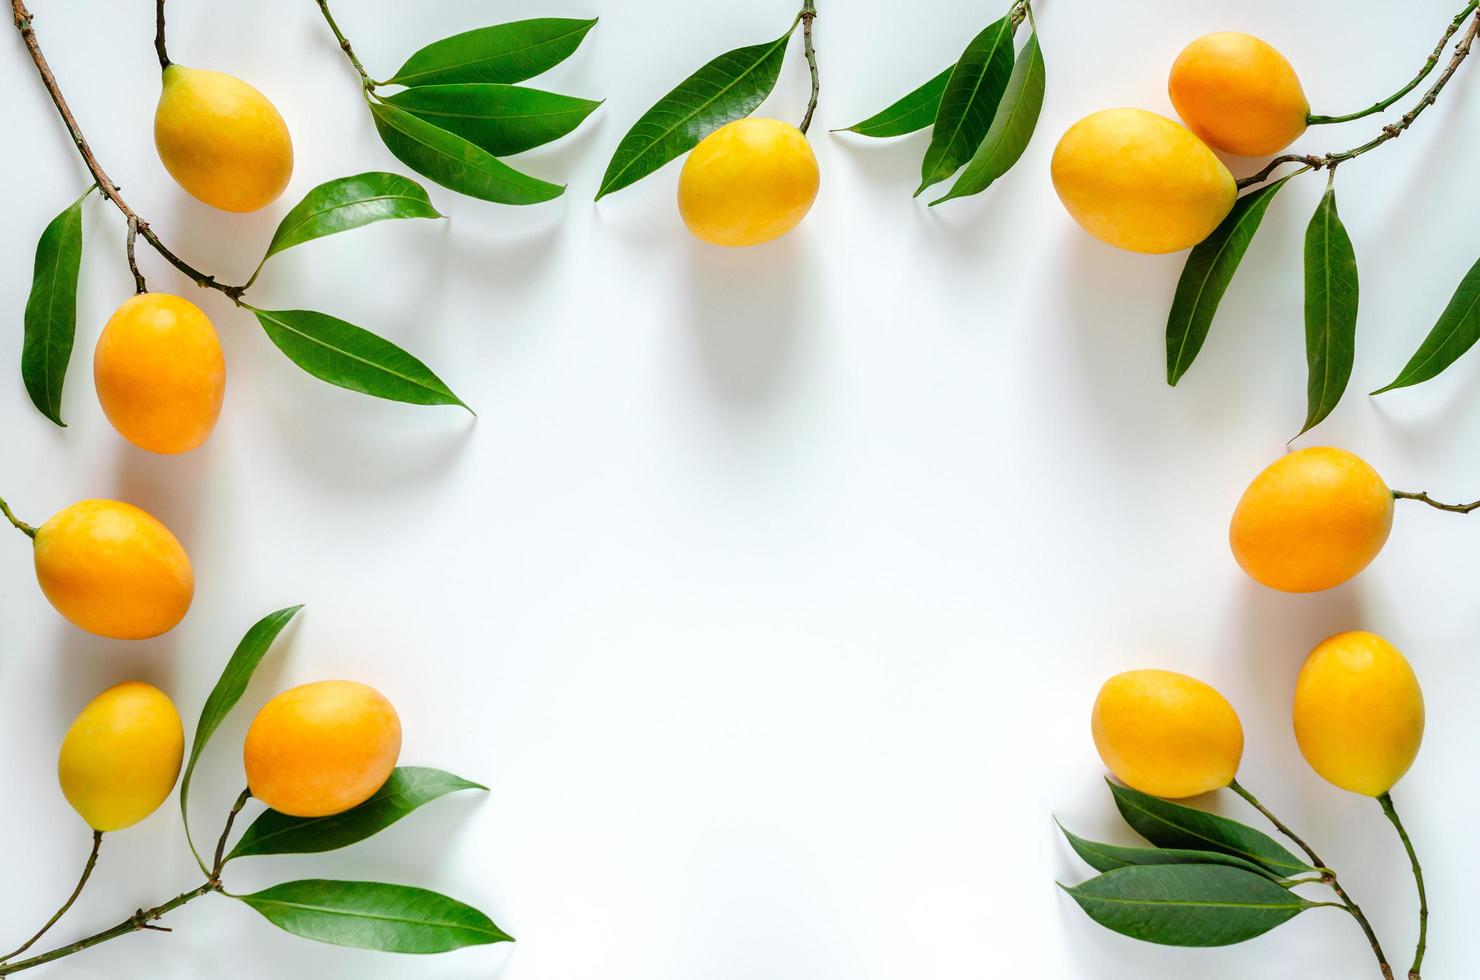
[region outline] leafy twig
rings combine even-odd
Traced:
[[[802,23],[804,54],[809,67],[811,87],[809,102],[799,128],[802,133],[806,134],[811,124],[818,102],[820,87],[820,82],[813,37],[813,23],[817,16],[814,0],[804,0],[800,18]]]
[[[246,287],[225,285],[190,265],[169,249],[148,224],[122,198],[119,188],[105,172],[87,141],[69,107],[42,51],[32,26],[33,19],[23,0],[11,0],[15,26],[22,38],[39,75],[82,158],[103,193],[125,217],[137,222],[137,232],[168,262],[202,288],[210,288],[222,293],[234,302],[238,302]]]
[[[1419,898],[1419,930],[1414,959],[1408,975],[1409,980],[1420,980],[1420,971],[1423,958],[1425,954],[1428,911],[1425,889],[1421,866],[1411,841],[1396,811],[1390,793],[1385,793],[1377,798],[1384,813],[1395,828],[1402,842],[1409,859]]]
[[[78,883],[68,898],[56,913],[29,939],[16,949],[0,958],[0,964],[12,959],[30,948],[41,938],[68,912],[79,896],[87,883],[97,863],[103,835],[102,831],[93,830],[91,850]]]

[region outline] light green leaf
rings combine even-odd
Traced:
[[[268,311],[249,306],[273,343],[297,365],[318,379],[354,391],[386,399],[420,405],[465,405],[425,364],[392,343],[358,326],[325,314],[307,310]]]
[[[942,94],[930,144],[922,162],[922,181],[915,195],[952,175],[974,155],[988,131],[1005,90],[1014,64],[1013,39],[1014,25],[1004,16],[987,27],[970,42],[957,63]]]
[[[22,379],[33,404],[56,425],[66,427],[60,413],[63,386],[74,342],[76,321],[76,300],[82,249],[82,203],[94,188],[90,187],[85,193],[49,223],[38,240],[34,262],[32,287],[25,307],[21,368]]]
[[[1307,228],[1304,246],[1306,347],[1308,370],[1308,415],[1300,434],[1308,431],[1328,416],[1338,403],[1348,385],[1354,361],[1359,288],[1357,264],[1352,242],[1338,215],[1334,187],[1328,187]]]
[[[694,147],[701,139],[728,123],[747,116],[762,103],[775,86],[789,40],[796,24],[777,40],[729,51],[710,61],[668,93],[638,119],[618,145],[604,175],[596,199],[634,183]]]
[[[420,86],[394,94],[384,101],[433,125],[460,136],[496,157],[516,154],[558,139],[571,132],[602,103],[514,85],[475,83]]]
[[[487,83],[515,83],[541,74],[571,56],[597,21],[560,18],[537,18],[471,30],[432,43],[414,53],[387,83],[413,86],[470,82]]]
[[[286,882],[253,894],[236,897],[286,932],[323,943],[398,953],[427,954],[445,952],[469,946],[512,941],[512,937],[500,930],[486,915],[472,907],[435,892],[409,886],[371,882],[316,879]]]
[[[933,123],[937,115],[942,94],[954,69],[953,65],[876,114],[843,130],[874,138],[883,138],[904,135],[924,129]]]
[[[1421,383],[1437,376],[1472,347],[1480,336],[1480,260],[1477,260],[1464,277],[1427,337],[1394,381],[1372,394],[1379,394],[1391,390]]]
[[[389,150],[410,168],[459,193],[497,203],[524,205],[544,202],[559,196],[565,188],[520,172],[464,138],[433,125],[401,109],[383,102],[375,102],[370,107],[378,133]]]
[[[1025,151],[1034,133],[1044,97],[1046,80],[1045,67],[1035,31],[1030,36],[1013,68],[1012,73],[986,136],[948,193],[931,204],[980,193],[1013,167]]]
[[[239,857],[295,853],[318,853],[342,848],[368,838],[395,823],[421,806],[455,791],[487,788],[446,772],[426,767],[397,767],[383,786],[365,802],[345,812],[325,817],[309,818],[293,817],[270,810],[265,811],[248,827],[228,857],[228,861]]]

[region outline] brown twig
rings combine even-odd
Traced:
[[[94,830],[92,837],[92,847],[79,881],[70,895],[57,912],[29,939],[16,949],[0,958],[0,965],[26,951],[48,932],[71,908],[87,883],[97,863],[103,835],[102,831]]]
[[[813,38],[813,24],[817,16],[814,0],[804,0],[800,16],[802,24],[804,55],[809,68],[811,86],[810,97],[804,116],[799,126],[801,133],[806,134],[811,124],[818,102],[820,90],[820,80]]]
[[[1448,504],[1437,501],[1430,497],[1426,491],[1420,492],[1392,491],[1393,498],[1418,501],[1443,511],[1462,514],[1467,514],[1480,508],[1480,500],[1464,504]]]
[[[136,216],[130,214],[127,224],[126,251],[127,261],[135,281],[137,295],[148,292],[146,282],[137,264],[135,250],[135,245],[139,224]]]
[[[23,0],[11,0],[15,26],[22,38],[41,79],[68,130],[73,142],[104,196],[126,217],[137,223],[137,231],[163,258],[200,287],[214,289],[237,303],[246,288],[221,284],[213,277],[194,268],[169,249],[148,224],[122,198],[119,188],[105,172],[83,134],[65,99],[40,47],[32,25],[33,19]]]
[[[223,832],[216,847],[211,875],[211,880],[218,883],[225,863],[225,850],[236,818],[251,797],[250,787],[241,792],[234,805],[228,814]]]
[[[162,72],[171,65],[166,46],[165,21],[165,0],[156,0],[156,30],[154,44]]]
[[[1236,181],[1239,190],[1267,181],[1280,164],[1298,161],[1313,170],[1334,169],[1337,165],[1362,155],[1379,146],[1396,138],[1406,131],[1426,108],[1434,104],[1440,93],[1469,54],[1476,38],[1480,33],[1480,13],[1477,13],[1460,41],[1456,44],[1453,56],[1435,81],[1415,105],[1395,122],[1384,126],[1379,135],[1365,143],[1346,151],[1315,155],[1288,154],[1276,157],[1257,173]]]

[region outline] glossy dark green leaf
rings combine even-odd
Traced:
[[[1190,367],[1206,339],[1219,303],[1276,193],[1291,177],[1286,177],[1239,197],[1229,214],[1207,238],[1192,248],[1178,281],[1166,328],[1168,384],[1175,385]]]
[[[495,156],[516,154],[558,139],[572,132],[601,102],[577,98],[520,86],[482,83],[419,86],[390,95],[385,101],[433,125],[458,135]]]
[[[1145,794],[1131,788],[1109,783],[1118,809],[1131,828],[1157,847],[1218,852],[1248,860],[1282,877],[1315,871],[1268,835],[1230,819]]]
[[[414,181],[401,175],[383,172],[370,172],[326,182],[315,187],[283,218],[275,232],[262,261],[296,245],[387,219],[444,217],[432,205],[425,189]]]
[[[953,65],[876,114],[843,130],[874,138],[884,138],[909,134],[925,128],[933,123],[937,115],[942,94],[954,69]]]
[[[776,84],[789,40],[796,24],[785,34],[773,41],[733,50],[713,59],[663,97],[642,116],[620,141],[602,179],[597,199],[636,182],[697,145],[699,141],[723,125],[749,115],[765,100]]]
[[[1130,866],[1109,872],[1066,890],[1088,915],[1100,925],[1134,939],[1171,946],[1204,947],[1229,945],[1252,939],[1286,922],[1315,904],[1265,877],[1232,866],[1188,865]]]
[[[254,624],[241,639],[204,704],[196,728],[189,756],[183,772],[179,793],[182,818],[189,838],[188,804],[189,792],[194,769],[205,747],[222,722],[243,695],[254,672],[281,631],[303,606],[295,605],[270,613]]]
[[[1043,102],[1046,80],[1045,67],[1035,31],[1029,38],[1016,62],[987,134],[948,193],[931,204],[938,204],[947,200],[981,193],[1013,167],[1025,151],[1033,135]]]
[[[413,86],[470,82],[493,83],[516,83],[543,73],[569,57],[596,23],[597,19],[536,18],[472,30],[434,42],[414,53],[387,83]]]
[[[968,45],[954,68],[942,94],[930,144],[922,161],[921,180],[916,196],[932,185],[949,177],[971,159],[987,134],[1013,69],[1013,25],[1008,17],[1003,17],[980,32]]]
[[[1176,864],[1217,864],[1240,868],[1262,876],[1280,879],[1277,875],[1248,860],[1214,851],[1151,847],[1129,847],[1086,840],[1077,836],[1060,826],[1061,831],[1077,854],[1096,871],[1106,872],[1129,866]]]
[[[406,165],[440,184],[465,195],[498,203],[518,205],[541,203],[559,196],[565,188],[520,172],[459,135],[440,128],[394,106],[383,103],[372,103],[370,107],[378,131],[387,148]]]
[[[38,240],[35,256],[32,286],[25,308],[21,369],[23,382],[34,405],[57,426],[66,426],[61,417],[62,391],[75,337],[77,289],[80,269],[82,242],[82,205],[92,188],[49,223]]]
[[[457,405],[468,408],[425,364],[392,343],[364,329],[326,314],[306,310],[268,311],[249,306],[273,343],[306,372],[328,383],[380,398],[420,405]]]
[[[1396,379],[1373,394],[1418,384],[1437,376],[1473,346],[1480,337],[1480,260],[1476,261],[1464,277],[1431,331]]]
[[[252,894],[237,897],[284,931],[322,943],[399,953],[428,954],[512,940],[483,913],[467,905],[437,893],[416,887],[372,882],[317,879],[286,882]]]
[[[312,818],[293,817],[270,810],[265,811],[247,828],[227,859],[250,856],[296,853],[318,853],[342,848],[368,838],[390,826],[420,807],[450,793],[462,790],[487,790],[485,787],[440,770],[423,767],[398,767],[380,789],[366,801],[348,811],[333,816]]]
[[[1328,416],[1338,403],[1348,385],[1354,361],[1359,288],[1356,258],[1351,240],[1339,217],[1334,188],[1328,186],[1307,228],[1304,245],[1306,350],[1308,369],[1308,414],[1300,434],[1308,431]]]

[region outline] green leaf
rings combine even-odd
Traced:
[[[1086,840],[1075,835],[1061,825],[1060,829],[1074,850],[1083,860],[1097,871],[1106,872],[1129,866],[1180,864],[1216,864],[1235,867],[1277,880],[1283,880],[1281,877],[1250,861],[1231,855],[1211,851],[1152,847],[1128,847]]]
[[[1394,381],[1372,393],[1377,394],[1427,381],[1441,373],[1471,348],[1480,337],[1480,260],[1477,260],[1464,277],[1439,318],[1421,345]]]
[[[204,704],[196,728],[190,754],[182,776],[179,794],[183,823],[189,840],[188,800],[193,771],[206,745],[225,718],[242,697],[254,672],[278,635],[301,608],[301,604],[271,612],[252,626],[242,638]]]
[[[1164,865],[1119,868],[1066,890],[1092,919],[1106,928],[1135,939],[1165,945],[1195,947],[1225,946],[1253,939],[1316,905],[1267,878],[1241,869],[1215,865]]]
[[[952,65],[891,105],[872,116],[843,130],[874,138],[884,138],[909,134],[925,128],[933,123],[937,115],[942,94],[954,68]]]
[[[1109,783],[1117,807],[1128,824],[1139,834],[1158,847],[1206,851],[1230,855],[1250,861],[1282,877],[1315,871],[1276,841],[1259,831],[1233,820],[1151,796],[1125,786]]]
[[[948,193],[931,203],[936,204],[955,198],[981,193],[1013,167],[1026,149],[1033,135],[1042,105],[1046,82],[1045,67],[1035,31],[1030,36],[1014,66],[1006,88],[986,136]]]
[[[1359,287],[1356,258],[1351,240],[1338,215],[1334,187],[1328,186],[1307,228],[1304,246],[1306,351],[1308,368],[1308,415],[1300,434],[1308,431],[1328,416],[1338,403],[1348,385],[1354,360]]]
[[[383,103],[372,103],[370,107],[378,132],[388,149],[406,165],[440,184],[465,195],[497,203],[525,205],[548,201],[563,193],[564,188],[520,172],[464,138],[440,128],[394,106]]]
[[[437,893],[415,887],[372,882],[317,879],[286,882],[249,895],[235,896],[281,929],[307,939],[330,944],[398,953],[428,954],[512,940],[481,911]]]
[[[458,135],[495,156],[516,154],[558,139],[572,132],[601,102],[577,98],[530,88],[503,84],[466,83],[423,86],[404,90],[389,97],[385,101],[433,125]]]
[[[56,425],[66,427],[60,413],[63,386],[75,336],[77,287],[79,278],[82,242],[82,205],[91,188],[49,223],[38,240],[35,257],[32,287],[25,307],[21,370],[23,382],[34,406]]]
[[[987,27],[970,42],[953,70],[942,94],[930,144],[922,162],[922,181],[915,193],[916,197],[932,185],[951,176],[972,157],[988,132],[1013,68],[1013,25],[1008,17],[1003,17]]]
[[[239,857],[295,853],[318,853],[342,848],[368,838],[395,823],[423,805],[455,791],[487,788],[449,773],[427,767],[397,767],[383,786],[365,802],[345,812],[328,817],[308,818],[291,817],[272,810],[265,811],[249,826],[228,857],[228,861]]]
[[[1218,305],[1276,193],[1289,180],[1289,175],[1237,199],[1228,215],[1207,238],[1192,248],[1179,279],[1170,311],[1166,331],[1168,384],[1175,386],[1191,365],[1207,336]]]
[[[248,306],[273,342],[288,358],[312,376],[343,388],[386,399],[420,405],[456,405],[469,408],[423,363],[392,343],[360,327],[325,314],[307,310],[267,311]]]
[[[315,187],[283,218],[275,232],[262,261],[293,246],[388,219],[445,217],[432,206],[425,188],[412,180],[400,175],[383,172],[370,172],[326,182]]]
[[[634,183],[694,147],[700,140],[727,123],[746,117],[762,103],[775,86],[789,40],[795,28],[796,23],[777,40],[733,50],[715,58],[678,85],[641,116],[618,144],[600,185],[596,199]]]
[[[536,18],[471,30],[432,43],[414,53],[387,83],[413,86],[470,82],[493,83],[515,83],[541,74],[571,56],[597,21],[559,18]]]

